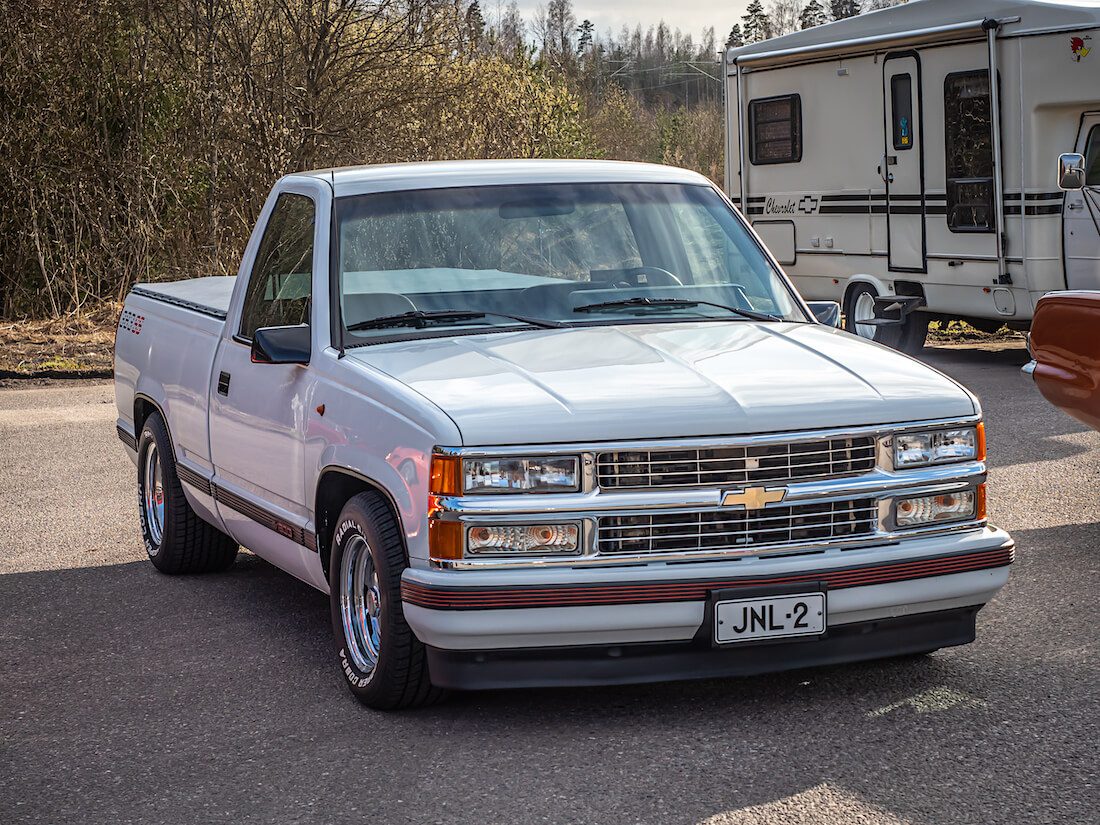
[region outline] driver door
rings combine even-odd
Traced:
[[[317,230],[316,205],[309,195],[282,191],[272,209],[256,253],[239,317],[232,313],[217,352],[210,387],[210,434],[216,501],[226,527],[240,543],[301,579],[306,561],[307,526],[312,508],[306,486],[305,434],[316,388],[314,373],[305,365],[252,363],[251,344],[256,329],[313,323],[311,298]]]

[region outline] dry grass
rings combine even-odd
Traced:
[[[121,303],[106,303],[88,313],[73,313],[53,320],[4,322],[0,323],[0,377],[101,377],[112,373],[114,334],[118,316],[122,308]]]
[[[996,349],[1017,348],[1025,348],[1026,333],[1015,331],[1003,326],[994,333],[985,333],[962,321],[953,321],[949,323],[941,322],[933,322],[930,326],[927,342],[929,346],[969,347],[984,349],[992,347]]]

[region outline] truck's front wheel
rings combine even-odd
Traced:
[[[212,572],[225,569],[233,563],[238,551],[237,543],[213,526],[202,520],[193,510],[187,500],[176,471],[176,464],[168,430],[160,413],[154,412],[144,422],[138,445],[138,473],[139,505],[144,544],[151,561],[160,571],[171,574]]]
[[[414,636],[405,619],[401,599],[401,574],[406,566],[404,551],[396,522],[384,500],[374,494],[361,492],[346,503],[337,522],[330,562],[330,607],[341,667],[348,687],[360,702],[375,709],[393,709],[417,706],[437,701],[444,693],[431,685],[423,644]]]

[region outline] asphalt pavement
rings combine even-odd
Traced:
[[[1024,352],[926,349],[924,358],[977,392],[985,407],[989,451],[991,520],[1012,532],[1019,548],[1009,583],[979,616],[977,642],[927,656],[748,678],[595,689],[504,691],[458,694],[438,707],[393,714],[361,708],[345,689],[335,659],[326,598],[248,553],[225,574],[176,578],[160,575],[143,557],[137,518],[135,470],[115,436],[112,385],[102,381],[20,384],[0,394],[0,823],[582,823],[708,825],[754,823],[989,824],[1100,823],[1100,488],[1100,437],[1047,405],[1019,370]]]

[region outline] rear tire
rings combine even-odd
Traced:
[[[160,571],[169,574],[199,573],[221,571],[232,565],[238,550],[237,543],[196,514],[188,502],[177,474],[172,444],[164,420],[159,412],[154,412],[144,422],[138,445],[138,474],[139,508],[144,545],[151,561]]]
[[[415,707],[438,702],[446,693],[431,684],[424,645],[415,636],[405,619],[401,597],[401,575],[407,564],[397,522],[384,499],[374,493],[361,493],[349,500],[341,512],[333,540],[329,569],[331,618],[345,683],[357,699],[368,707],[384,710]]]

